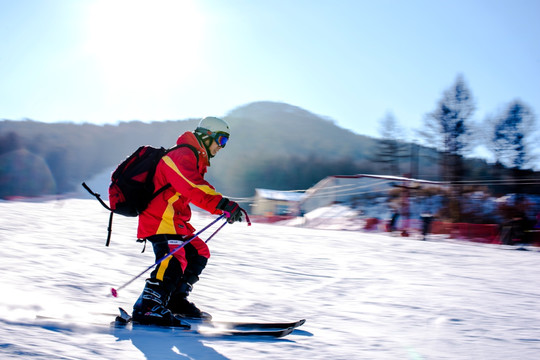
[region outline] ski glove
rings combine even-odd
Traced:
[[[231,224],[237,221],[242,221],[243,214],[243,210],[237,203],[226,198],[222,198],[218,204],[217,208],[224,212],[228,222]]]

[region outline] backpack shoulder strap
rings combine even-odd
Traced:
[[[101,198],[100,194],[93,192],[88,185],[84,182],[83,181],[82,185],[85,189],[99,201],[106,209],[110,211],[109,223],[107,229],[108,233],[106,242],[106,246],[109,246],[111,237],[113,216],[114,212],[112,210]]]
[[[99,201],[107,210],[112,211],[112,209],[101,199],[101,195],[98,193],[96,193],[90,189],[90,187],[84,182],[83,181],[82,185],[85,189]]]
[[[197,166],[198,168],[199,159],[199,155],[197,149],[193,146],[189,144],[179,144],[167,149],[163,156],[165,156],[170,152],[179,148],[183,147],[187,147],[191,149],[195,155],[197,159]],[[159,189],[153,194],[152,199],[154,198],[167,189],[171,186],[170,182]]]
[[[190,148],[195,155],[197,160],[197,164],[198,166],[199,159],[199,155],[198,151],[193,145],[187,144],[178,144],[180,145],[176,145],[166,150],[165,154],[164,156],[171,151],[175,150],[179,148],[184,147]]]

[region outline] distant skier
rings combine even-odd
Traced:
[[[191,215],[190,202],[213,214],[225,213],[229,223],[242,220],[243,210],[236,202],[229,200],[216,191],[214,187],[204,179],[210,160],[227,144],[230,134],[229,125],[222,119],[214,117],[204,117],[194,132],[187,132],[178,137],[177,144],[186,144],[190,146],[178,148],[170,152],[159,161],[153,181],[157,190],[167,184],[172,185],[151,201],[147,209],[139,215],[138,237],[151,242],[157,260],[162,258],[192,236],[195,230],[189,222]],[[209,248],[203,240],[196,238],[182,249],[160,263],[151,274],[140,297],[136,302],[133,309],[133,320],[142,324],[152,324],[170,326],[182,325],[181,317],[201,318],[210,316],[200,310],[187,299],[194,283],[199,280],[199,276],[205,267],[210,256]]]
[[[515,245],[518,243],[524,243],[528,242],[528,237],[527,235],[531,233],[530,230],[532,227],[531,223],[524,212],[517,212],[514,217],[505,222],[501,224],[499,232],[500,240],[503,245]]]
[[[423,240],[425,241],[427,240],[427,236],[430,232],[432,222],[434,218],[433,214],[427,213],[423,213],[419,216],[421,216],[422,222],[422,232]]]
[[[396,231],[397,229],[397,223],[399,216],[399,212],[396,211],[392,216],[389,225],[389,231],[392,232]]]

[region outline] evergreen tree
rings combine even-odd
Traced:
[[[459,221],[461,216],[460,204],[461,192],[461,188],[457,183],[464,177],[463,156],[471,146],[470,138],[472,126],[469,123],[475,107],[471,92],[465,82],[462,75],[458,75],[454,84],[448,89],[444,93],[435,110],[427,115],[425,119],[425,130],[421,132],[429,143],[434,145],[442,152],[441,173],[443,180],[450,181],[453,185],[452,195],[450,201],[450,213],[453,221]]]
[[[435,110],[427,115],[424,121],[425,130],[420,132],[430,145],[435,145],[443,154],[443,169],[442,173],[445,180],[458,180],[454,177],[459,174],[458,163],[454,159],[460,159],[470,147],[470,138],[472,126],[469,123],[475,107],[471,92],[465,82],[462,75],[458,75],[454,85],[445,91]]]
[[[0,155],[2,154],[22,148],[22,141],[19,135],[15,132],[11,131],[6,134],[0,134]]]
[[[493,120],[493,132],[491,135],[490,147],[494,154],[497,162],[509,167],[519,169],[527,165],[532,158],[532,137],[534,133],[536,119],[531,109],[525,104],[517,99],[509,104],[503,112]]]

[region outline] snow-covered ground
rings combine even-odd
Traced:
[[[359,359],[540,359],[540,251],[515,251],[509,247],[440,241],[425,241],[357,231],[323,230],[289,226],[255,224],[249,228],[243,223],[226,226],[210,243],[212,257],[193,293],[192,300],[219,319],[284,320],[308,319],[305,325],[283,339],[224,338],[165,331],[117,331],[107,326],[119,306],[129,309],[143,287],[144,276],[119,292],[119,298],[109,297],[110,287],[118,287],[153,263],[152,251],[141,252],[142,246],[135,242],[136,219],[115,217],[111,247],[104,247],[108,214],[95,200],[72,199],[46,202],[0,202],[0,359]],[[200,229],[214,218],[197,213],[192,222]],[[45,317],[60,318],[60,322],[48,321]]]

